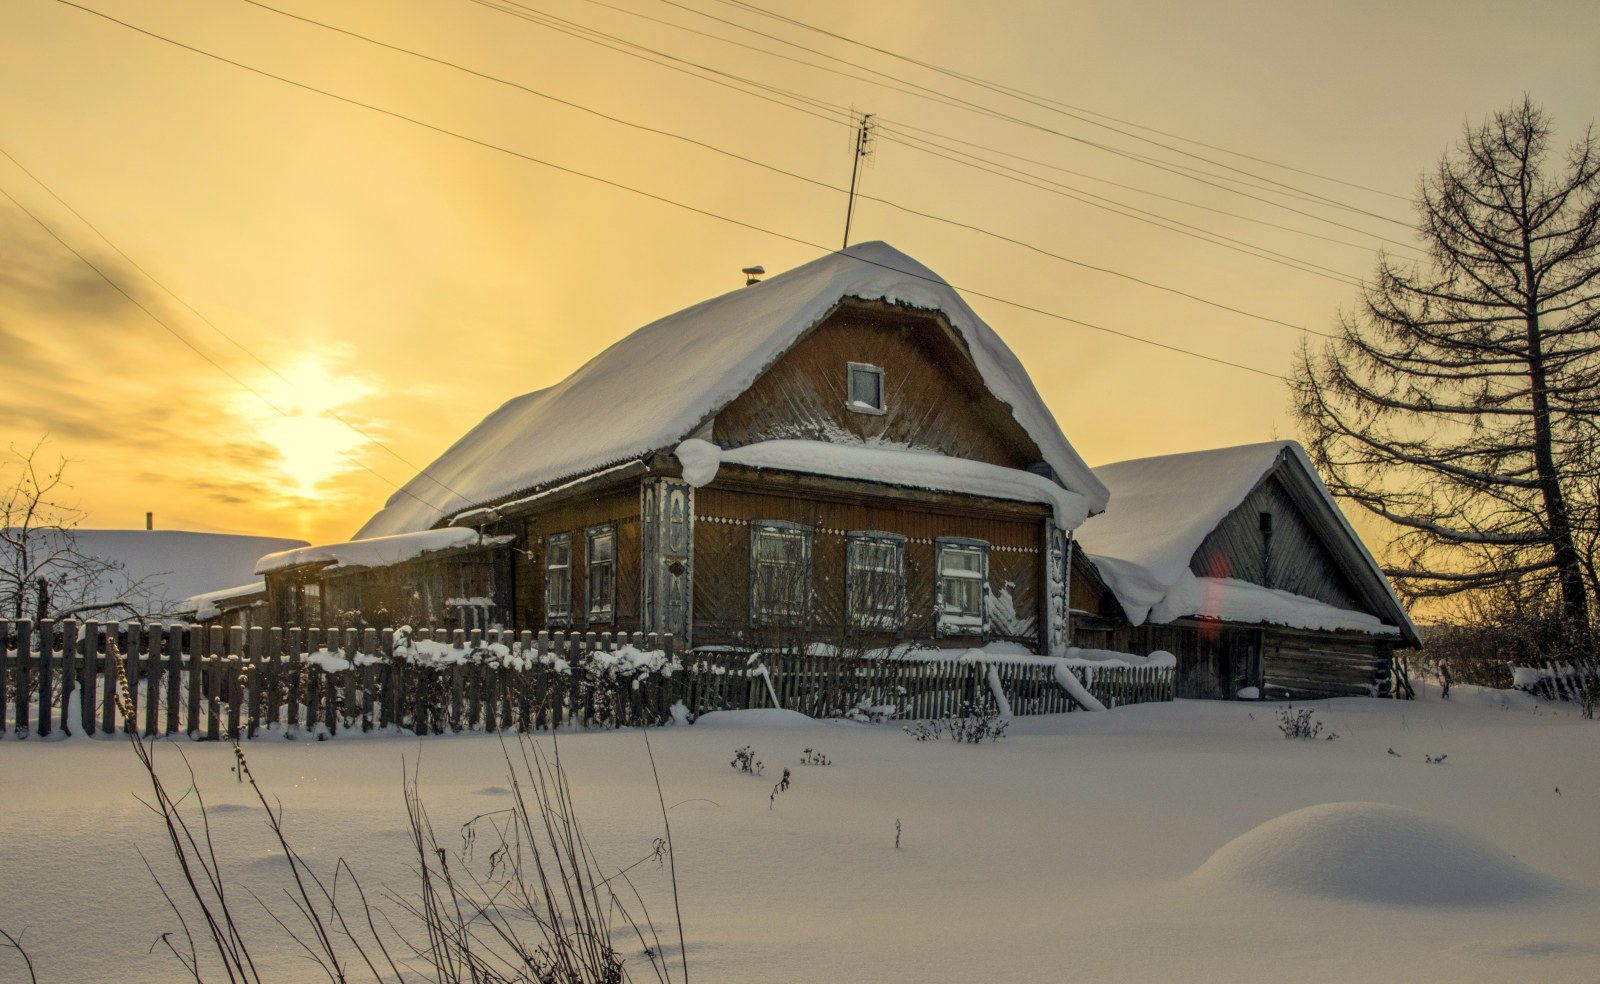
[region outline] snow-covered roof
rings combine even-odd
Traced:
[[[180,600],[227,585],[236,585],[249,578],[258,559],[270,553],[304,545],[306,541],[286,538],[167,530],[123,530],[77,529],[65,534],[41,530],[34,535],[46,539],[69,534],[78,553],[121,565],[119,570],[107,572],[95,586],[81,592],[83,602],[125,600],[144,614],[157,615],[173,611]]]
[[[484,545],[498,545],[511,541],[509,536],[482,536],[472,528],[452,527],[338,543],[303,547],[271,554],[260,558],[254,569],[255,573],[261,575],[313,564],[327,564],[327,569],[383,567],[414,559],[428,553]]]
[[[427,529],[453,513],[674,446],[749,387],[771,365],[846,298],[888,302],[942,313],[964,340],[985,383],[1037,445],[1063,485],[1085,497],[1089,513],[1105,508],[1106,490],[1069,444],[1014,353],[947,283],[923,265],[882,242],[868,242],[826,256],[762,282],[704,302],[644,326],[611,346],[557,385],[510,400],[475,427],[400,491],[355,535],[359,539]]]
[[[174,612],[189,616],[198,621],[202,621],[218,617],[226,606],[230,608],[254,603],[265,600],[267,591],[264,579],[259,578],[242,585],[206,592],[186,598],[175,607]]]
[[[987,463],[929,452],[867,446],[839,445],[807,440],[773,440],[722,451],[717,457],[725,464],[850,479],[900,487],[949,492],[1013,501],[1036,502],[1051,506],[1057,525],[1066,530],[1077,526],[1087,515],[1089,499],[1037,474]],[[676,454],[695,463],[684,472],[698,471],[699,485],[711,481],[716,471],[707,460],[717,449],[707,442],[692,439],[681,444]]]
[[[1094,471],[1111,493],[1110,507],[1077,530],[1076,539],[1134,624],[1161,622],[1188,615],[1205,615],[1241,622],[1265,622],[1307,628],[1345,628],[1387,633],[1397,628],[1414,640],[1416,632],[1382,570],[1336,505],[1303,449],[1294,440],[1270,442],[1138,459],[1098,467]],[[1208,535],[1244,500],[1285,455],[1297,462],[1324,502],[1327,515],[1335,520],[1391,605],[1397,626],[1358,612],[1348,612],[1309,598],[1255,586],[1228,579],[1198,578],[1190,569],[1190,560]]]
[[[1367,613],[1339,608],[1315,599],[1231,578],[1198,577],[1187,571],[1148,616],[1153,623],[1164,623],[1181,617],[1198,616],[1245,624],[1260,623],[1314,630],[1337,630],[1358,631],[1376,635],[1399,635],[1401,629]]]

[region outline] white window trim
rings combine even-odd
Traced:
[[[617,535],[615,523],[585,529],[585,611],[589,622],[608,624],[614,622],[616,609],[617,561]],[[611,544],[611,558],[602,565],[610,568],[607,596],[601,606],[594,590],[594,571],[598,565],[594,562],[594,547],[597,540],[609,536]]]
[[[544,576],[545,581],[544,604],[546,625],[570,625],[572,618],[571,612],[572,604],[572,533],[560,533],[545,537]],[[558,611],[552,606],[552,575],[558,572],[566,585],[564,610]],[[566,564],[558,566],[551,566],[552,544],[563,543],[566,548]]]
[[[853,412],[874,415],[883,415],[887,413],[887,398],[884,384],[885,380],[885,370],[881,367],[866,363],[848,362],[847,367],[845,394],[845,407]],[[874,373],[878,379],[878,390],[880,405],[875,407],[852,399],[853,378],[856,371],[866,371]]]
[[[989,554],[990,545],[985,541],[959,537],[941,537],[935,539],[935,613],[936,635],[942,637],[977,636],[985,640],[989,638],[990,622],[988,606]],[[977,581],[979,585],[977,623],[968,622],[972,615],[947,612],[944,603],[944,589],[947,576],[944,565],[944,555],[947,550],[977,553],[980,558],[980,570],[976,572],[957,572],[951,576],[964,580]]]
[[[811,527],[786,521],[750,521],[750,552],[749,585],[750,617],[752,626],[792,625],[803,624],[810,614],[812,582],[812,565],[811,558],[813,531]],[[758,541],[763,534],[799,537],[801,547],[800,554],[801,608],[797,611],[771,611],[763,606],[760,588],[761,583]]]
[[[845,586],[848,621],[852,629],[886,632],[897,632],[903,629],[906,621],[906,593],[905,546],[906,538],[902,535],[877,531],[851,531],[846,534],[846,569]],[[892,573],[895,580],[893,610],[886,613],[881,610],[866,612],[858,610],[857,570],[854,562],[857,544],[889,545],[893,547],[893,568],[859,568],[880,573]]]

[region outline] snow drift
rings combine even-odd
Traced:
[[[1346,901],[1411,905],[1475,905],[1505,903],[1552,893],[1558,883],[1528,868],[1486,840],[1452,824],[1409,809],[1369,802],[1340,802],[1302,808],[1264,823],[1222,846],[1189,878],[1208,885],[1223,884]]]

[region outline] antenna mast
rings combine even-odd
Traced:
[[[862,115],[858,129],[854,146],[851,180],[842,248],[849,248],[850,229],[861,161],[871,156],[873,151],[872,130],[872,121],[874,114],[868,113]]]

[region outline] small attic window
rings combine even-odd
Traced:
[[[856,412],[881,414],[885,412],[883,388],[884,369],[868,364],[850,362],[848,366],[847,407]]]

